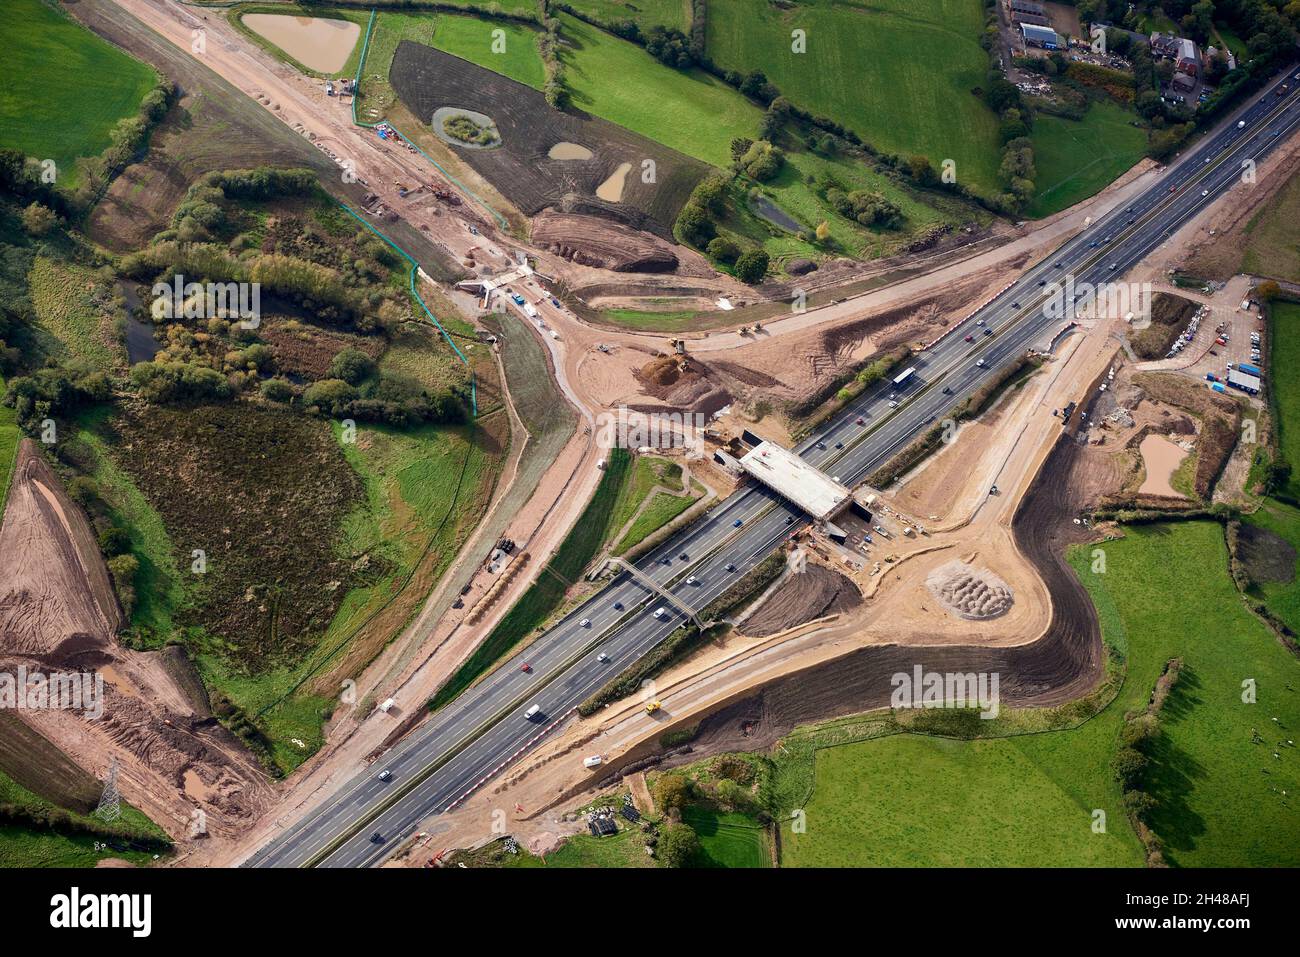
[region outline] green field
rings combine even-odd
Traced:
[[[983,11],[977,0],[876,0],[870,3],[815,0],[786,7],[746,0],[708,0],[707,53],[720,67],[745,72],[760,69],[791,102],[814,114],[837,119],[881,151],[904,155],[923,154],[937,166],[945,159],[954,159],[958,179],[984,192],[996,189],[1000,150],[997,118],[971,90],[984,84],[989,58],[978,42],[983,28]],[[806,30],[806,53],[792,53],[792,30]]]
[[[777,264],[799,257],[820,259],[828,250],[861,259],[872,259],[893,254],[917,240],[921,233],[946,223],[964,223],[975,217],[970,208],[938,194],[927,195],[924,201],[897,181],[875,171],[860,162],[844,157],[829,158],[806,151],[786,152],[785,163],[774,178],[759,188],[772,202],[811,232],[823,221],[830,229],[827,244],[812,245],[794,234],[772,226],[748,208],[743,189],[737,188],[733,214],[720,224],[720,234],[762,245]],[[818,189],[829,177],[839,182],[846,191],[865,190],[878,193],[898,206],[906,220],[898,229],[865,227],[836,213],[818,194]]]
[[[1095,194],[1143,158],[1147,139],[1144,130],[1132,125],[1136,115],[1108,99],[1093,102],[1081,122],[1043,114],[1036,117],[1032,134],[1035,156],[1037,192],[1025,210],[1027,216],[1035,218],[1051,215]]]
[[[682,820],[695,831],[700,843],[700,850],[691,866],[700,867],[743,868],[766,868],[771,866],[772,860],[767,830],[751,817],[742,813],[718,811],[702,805],[689,805],[682,811]]]
[[[1268,356],[1270,381],[1274,394],[1279,420],[1276,424],[1282,459],[1292,466],[1293,472],[1286,491],[1291,497],[1300,497],[1300,303],[1276,301],[1268,306],[1271,325]]]
[[[37,316],[38,337],[48,354],[60,359],[72,359],[106,371],[123,360],[123,350],[114,342],[103,302],[108,293],[91,269],[38,255],[28,276],[30,295]]]
[[[57,164],[60,186],[76,185],[75,159],[100,154],[110,145],[111,130],[119,120],[135,115],[143,97],[156,83],[154,72],[40,0],[7,0],[4,19],[6,27],[6,82],[0,86],[0,147],[16,149],[38,159],[53,159]]]
[[[436,18],[432,46],[438,49],[469,61],[537,89],[542,89],[545,79],[545,70],[536,45],[536,30],[510,21],[491,21],[468,16],[441,14]],[[498,30],[503,32],[504,48],[501,53],[493,50],[494,34]]]
[[[782,863],[789,866],[846,865],[905,866],[936,865],[1139,866],[1143,853],[1127,821],[1110,766],[1124,712],[1142,709],[1167,660],[1181,655],[1185,672],[1161,715],[1164,729],[1145,788],[1161,803],[1152,820],[1170,862],[1185,866],[1294,866],[1300,862],[1300,822],[1293,796],[1300,783],[1300,751],[1283,743],[1300,721],[1299,664],[1242,605],[1229,576],[1221,526],[1205,522],[1125,528],[1125,539],[1105,543],[1106,574],[1090,573],[1091,549],[1076,550],[1071,560],[1098,607],[1106,640],[1127,657],[1127,675],[1117,698],[1092,719],[1071,730],[969,742],[907,735],[822,750],[816,757],[816,787],[806,809],[806,833],[794,834],[783,824]],[[1257,681],[1258,705],[1241,702],[1242,681]],[[1092,833],[1092,810],[1106,811],[1106,833]],[[1177,596],[1178,615],[1169,614],[1171,596]],[[1263,741],[1251,743],[1256,728]]]
[[[1282,187],[1271,201],[1263,206],[1249,221],[1244,228],[1245,246],[1239,251],[1240,256],[1228,265],[1235,270],[1276,279],[1300,282],[1300,237],[1296,229],[1297,216],[1300,216],[1300,177],[1292,176]]]
[[[662,26],[686,32],[689,28],[690,12],[690,0],[566,0],[567,5],[585,15],[604,23],[615,23],[622,20],[632,20],[644,31],[653,26]]]
[[[685,72],[666,68],[636,45],[613,36],[568,15],[561,15],[566,82],[572,93],[573,105],[714,166],[725,167],[730,163],[729,142],[736,137],[756,137],[762,112],[729,86],[700,70]]]
[[[106,858],[118,858],[142,866],[152,861],[153,853],[141,848],[133,848],[121,838],[92,833],[76,833],[71,825],[87,826],[93,831],[103,827],[98,820],[77,811],[65,808],[25,788],[6,774],[0,771],[0,804],[39,814],[55,809],[66,811],[72,817],[68,827],[57,829],[6,820],[0,823],[0,868],[55,867],[93,867]],[[123,802],[121,818],[112,826],[118,833],[165,840],[166,834],[137,809]],[[106,846],[106,839],[117,847]]]

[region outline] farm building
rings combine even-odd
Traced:
[[[1013,21],[1021,22],[1022,16],[1031,16],[1043,18],[1047,15],[1044,4],[1031,0],[1009,0],[1008,5]]]
[[[1020,27],[1026,45],[1051,50],[1059,49],[1064,47],[1054,29],[1033,24],[1022,23]]]

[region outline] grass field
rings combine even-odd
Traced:
[[[741,813],[718,811],[702,805],[689,805],[682,811],[682,820],[696,832],[701,848],[690,866],[717,868],[765,868],[771,866],[772,861],[767,830],[753,818]]]
[[[1169,860],[1183,866],[1295,866],[1300,860],[1295,804],[1280,795],[1300,785],[1300,751],[1280,743],[1300,721],[1299,665],[1243,607],[1228,574],[1222,528],[1212,523],[1184,523],[1172,526],[1126,527],[1124,539],[1106,543],[1107,574],[1091,574],[1089,549],[1078,550],[1071,559],[1098,607],[1106,640],[1127,655],[1127,675],[1118,697],[1096,716],[1073,730],[967,742],[905,735],[817,752],[815,792],[807,807],[807,833],[792,834],[782,825],[783,865],[1140,865],[1143,854],[1121,807],[1119,789],[1109,769],[1124,712],[1142,709],[1168,658],[1182,656],[1186,669],[1162,715],[1163,735],[1146,788],[1162,803],[1153,820]],[[1258,681],[1259,704],[1241,703],[1242,680]],[[1092,833],[1092,809],[1107,811],[1106,833]],[[1169,615],[1171,596],[1177,596],[1179,614]],[[1253,728],[1263,735],[1262,743],[1252,744]]]
[[[1300,497],[1300,304],[1280,301],[1269,304],[1271,327],[1268,356],[1270,384],[1274,391],[1279,420],[1276,424],[1282,459],[1293,467],[1293,473],[1286,492],[1294,497]]]
[[[682,468],[670,460],[654,456],[637,456],[628,480],[624,484],[610,512],[607,527],[610,536],[604,544],[613,544],[612,554],[622,554],[691,506],[700,496],[702,489],[696,482],[690,495],[676,495],[663,491],[681,492],[683,488]],[[641,506],[649,502],[627,530],[623,531]]]
[[[700,70],[684,72],[666,68],[637,45],[617,38],[568,15],[561,15],[562,33],[568,45],[562,48],[567,80],[575,106],[715,166],[724,167],[730,163],[729,144],[734,137],[757,135],[762,112],[729,86]]]
[[[493,21],[467,16],[441,14],[437,17],[431,45],[440,50],[465,59],[537,89],[542,89],[545,79],[545,72],[536,43],[536,30],[510,21]],[[494,48],[494,33],[501,31],[500,40],[505,44],[499,53]]]
[[[662,26],[686,32],[689,28],[690,14],[690,0],[567,0],[567,5],[584,14],[605,23],[614,23],[624,19],[634,21],[643,31],[654,26]]]
[[[40,0],[7,0],[4,12],[7,80],[0,88],[0,147],[12,148],[39,159],[53,159],[57,164],[60,186],[76,185],[75,158],[97,155],[109,146],[111,129],[121,119],[135,115],[143,96],[156,84],[154,72]]]
[[[1143,130],[1132,125],[1135,115],[1107,98],[1092,103],[1081,122],[1043,114],[1036,119],[1031,137],[1034,145],[1037,192],[1024,212],[1027,216],[1035,218],[1051,215],[1095,194],[1139,161],[1145,155],[1146,135]]]
[[[916,240],[925,232],[946,222],[958,224],[980,217],[969,208],[933,193],[923,201],[896,181],[846,157],[829,158],[806,151],[795,150],[786,153],[786,162],[774,178],[760,187],[763,193],[810,232],[824,221],[829,229],[829,243],[815,246],[786,231],[773,226],[751,211],[740,186],[735,189],[734,213],[719,226],[721,234],[763,245],[775,263],[781,264],[793,258],[820,258],[827,250],[866,260],[893,254]],[[818,195],[818,186],[830,178],[839,182],[846,191],[865,190],[879,193],[899,207],[906,220],[898,229],[868,228],[838,214]]]
[[[106,308],[99,302],[109,294],[96,275],[88,268],[38,256],[28,276],[30,295],[40,328],[53,339],[37,335],[56,358],[80,361],[100,370],[107,370],[123,360],[122,351],[114,341]]]
[[[1300,238],[1295,225],[1300,214],[1300,176],[1293,176],[1282,187],[1271,202],[1264,205],[1245,226],[1245,246],[1240,251],[1240,260],[1236,270],[1278,279],[1300,282]]]
[[[869,3],[817,0],[783,7],[746,0],[710,0],[708,7],[707,53],[722,68],[740,71],[761,70],[789,100],[812,113],[837,119],[884,152],[927,155],[935,165],[948,158],[955,160],[958,179],[986,192],[996,189],[1000,146],[995,115],[970,91],[984,83],[989,58],[978,42],[983,28],[982,6],[972,0],[879,0]],[[792,52],[792,30],[806,30],[806,53]]]

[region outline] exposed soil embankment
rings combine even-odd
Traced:
[[[851,610],[862,604],[862,597],[856,585],[842,574],[819,565],[810,564],[803,573],[791,575],[769,595],[760,607],[740,625],[740,629],[746,634],[758,637],[765,637],[818,618]]]
[[[1016,514],[1013,527],[1017,545],[1042,578],[1051,596],[1053,613],[1050,629],[1041,639],[1023,646],[995,648],[960,646],[918,647],[886,645],[868,647],[766,684],[747,697],[723,707],[701,721],[691,754],[679,759],[686,761],[730,750],[749,750],[766,748],[797,726],[889,705],[892,675],[919,666],[930,672],[999,672],[1002,703],[1020,706],[1052,706],[1084,695],[1104,674],[1100,631],[1091,601],[1064,557],[1068,546],[1081,540],[1081,528],[1072,524],[1077,509],[1071,494],[1071,478],[1081,447],[1063,434]]]

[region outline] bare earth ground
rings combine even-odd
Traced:
[[[21,665],[44,672],[98,672],[104,681],[104,716],[92,721],[73,711],[48,710],[15,712],[86,771],[102,780],[113,757],[120,761],[119,783],[123,796],[176,838],[192,836],[192,823],[201,819],[207,835],[231,839],[271,802],[272,786],[243,746],[213,718],[196,676],[178,648],[142,653],[120,648],[114,637],[121,615],[93,533],[80,509],[67,496],[31,440],[23,440],[0,532],[0,670],[12,674]]]

